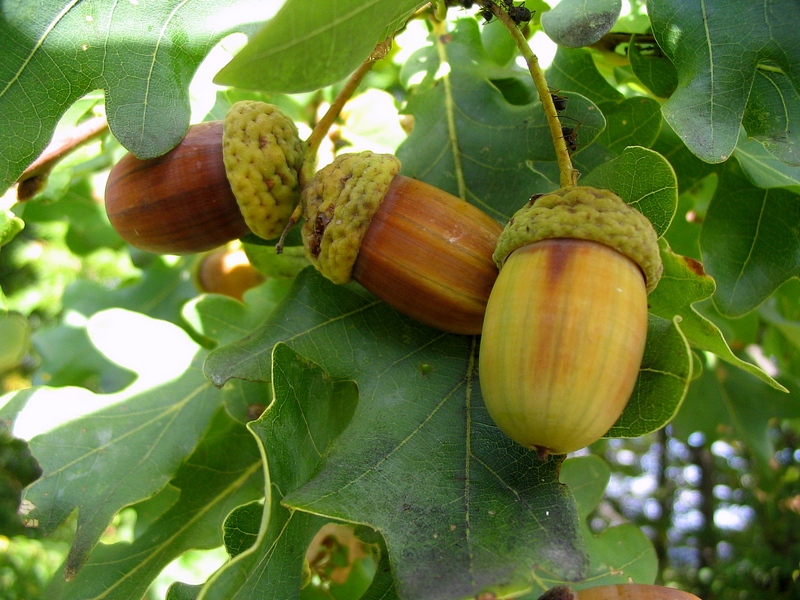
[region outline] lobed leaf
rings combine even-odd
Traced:
[[[250,598],[297,598],[301,587],[305,550],[320,527],[327,522],[324,518],[282,506],[283,498],[311,478],[327,448],[348,424],[358,401],[358,391],[351,381],[334,382],[317,366],[299,356],[286,345],[278,343],[273,350],[273,402],[258,420],[248,425],[263,457],[266,475],[265,502],[259,513],[261,525],[253,545],[238,554],[209,580],[199,596],[202,600]],[[225,526],[230,528],[230,517]]]
[[[189,549],[210,549],[222,544],[222,522],[233,508],[259,497],[264,488],[261,456],[244,425],[231,419],[223,410],[218,410],[194,451],[187,456],[170,483],[180,492],[179,498],[131,541],[98,546],[78,575],[68,582],[57,576],[51,582],[46,597],[55,600],[78,598],[97,600],[114,598],[125,599],[144,597],[153,579],[173,560]]]
[[[427,72],[427,78],[410,94],[407,109],[415,118],[414,130],[396,152],[403,165],[402,173],[427,182],[471,202],[499,221],[504,222],[535,193],[556,189],[558,183],[552,139],[539,100],[521,105],[510,104],[488,77],[499,77],[497,65],[489,58],[482,45],[477,22],[473,19],[458,20],[455,31],[441,49],[449,65],[448,83],[439,85],[435,76],[440,64],[439,55],[434,47],[427,47],[417,52],[418,68]],[[578,94],[573,94],[570,100],[570,113],[581,119],[581,146],[588,145],[606,125],[602,115],[593,104]],[[504,76],[530,79],[530,75],[517,69],[507,69]],[[551,172],[545,173],[541,161],[550,161]],[[406,67],[406,71],[414,70],[413,58]]]
[[[477,384],[474,340],[470,337],[445,334],[409,321],[356,286],[335,286],[310,269],[300,274],[291,292],[264,325],[247,337],[211,352],[204,369],[218,385],[231,377],[270,378],[272,346],[281,341],[320,365],[332,378],[356,380],[361,395],[354,419],[328,451],[315,478],[285,497],[286,506],[336,519],[372,525],[385,537],[398,595],[418,598],[470,595],[489,588],[522,589],[530,585],[529,564],[539,564],[571,580],[581,576],[583,555],[575,536],[575,513],[569,494],[557,484],[558,457],[542,462],[535,455],[510,441],[492,423],[483,406]]]
[[[741,359],[732,352],[721,332],[716,325],[698,312],[692,305],[712,296],[716,288],[715,281],[703,271],[703,265],[694,259],[677,255],[668,250],[662,250],[664,270],[661,281],[649,298],[652,313],[668,319],[680,316],[680,328],[695,349],[714,353],[723,360],[755,376],[776,389],[785,391],[785,388],[757,366]]]
[[[724,162],[732,155],[743,123],[750,134],[765,140],[787,163],[797,165],[800,160],[800,129],[796,120],[800,114],[796,109],[800,87],[800,48],[795,25],[800,19],[800,6],[791,0],[781,0],[764,5],[746,0],[707,0],[701,3],[690,0],[652,0],[647,4],[654,35],[660,47],[675,65],[678,75],[678,88],[663,107],[664,116],[692,151],[703,160],[712,163]]]
[[[648,330],[643,360],[633,392],[623,412],[605,437],[637,437],[657,430],[669,423],[680,408],[692,377],[692,360],[691,353],[684,335],[679,326],[679,319],[672,321],[649,314],[648,319]]]
[[[34,4],[23,2],[5,2],[0,13],[0,53],[4,57],[0,70],[0,187],[6,190],[48,143],[62,114],[79,98],[96,89],[105,91],[107,117],[112,131],[125,147],[141,158],[161,155],[176,145],[187,131],[190,116],[188,86],[194,71],[210,48],[226,34],[249,29],[264,16],[245,8],[251,5],[247,0],[235,0],[98,3],[87,3],[74,0],[47,0]]]
[[[700,241],[705,268],[718,284],[714,298],[715,304],[723,315],[734,317],[742,316],[757,307],[788,279],[800,276],[800,245],[795,224],[800,222],[800,205],[797,194],[785,189],[759,189],[750,184],[736,164],[728,164],[723,172],[715,195],[708,209],[701,234]]]
[[[642,147],[630,147],[623,150],[619,157],[600,166],[581,179],[580,184],[614,191],[626,202],[635,207],[649,219],[659,237],[667,231],[674,217],[678,203],[677,182],[674,172],[669,162],[657,152]]]

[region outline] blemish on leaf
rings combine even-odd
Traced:
[[[701,262],[693,258],[684,256],[682,258],[688,268],[694,273],[699,276],[706,276],[704,268]]]

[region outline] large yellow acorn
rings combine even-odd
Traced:
[[[535,198],[515,214],[499,238],[494,257],[501,270],[488,301],[481,339],[479,366],[481,391],[489,414],[500,429],[517,442],[544,455],[576,451],[603,437],[619,417],[632,394],[642,360],[647,330],[647,294],[656,286],[662,270],[656,234],[649,220],[611,191],[582,186],[561,189]]]

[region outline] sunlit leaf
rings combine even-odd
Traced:
[[[666,232],[675,214],[677,203],[677,182],[673,169],[667,160],[657,152],[639,147],[625,148],[619,157],[600,166],[581,179],[580,184],[614,191],[625,201],[635,207],[648,218],[659,236]]]
[[[582,47],[590,45],[598,40],[610,30],[619,17],[622,5],[621,0],[562,0],[553,9],[543,14],[541,18],[542,27],[549,37],[559,45],[569,47]]]
[[[341,80],[356,69],[362,61],[368,57],[378,43],[384,40],[401,27],[415,10],[426,3],[422,0],[341,0],[334,2],[327,0],[288,0],[277,14],[261,29],[253,35],[249,43],[216,77],[217,82],[242,88],[274,92],[299,92],[317,89]]]
[[[222,522],[233,508],[258,497],[263,493],[263,471],[260,453],[243,425],[230,419],[223,411],[218,411],[208,430],[194,450],[176,472],[170,484],[180,491],[180,497],[169,509],[155,520],[130,543],[124,542],[97,547],[83,568],[72,581],[66,582],[57,575],[47,591],[47,597],[55,600],[117,598],[142,598],[152,580],[166,565],[189,549],[210,549],[222,544]]]
[[[4,191],[47,145],[60,117],[71,104],[93,90],[102,89],[106,95],[106,110],[111,130],[124,146],[142,158],[162,155],[180,141],[188,128],[190,114],[188,85],[199,63],[213,45],[229,32],[253,29],[253,23],[265,18],[263,10],[253,10],[251,0],[214,0],[197,4],[177,1],[86,4],[72,0],[48,0],[35,4],[20,2],[4,3],[0,16],[0,52],[4,57],[0,71],[0,154],[0,187]]]
[[[678,88],[663,107],[665,117],[691,150],[704,161],[716,163],[725,161],[732,155],[743,123],[750,133],[764,139],[791,165],[800,162],[798,115],[797,107],[800,88],[800,55],[796,24],[800,18],[800,6],[791,0],[781,0],[765,5],[745,0],[707,0],[701,3],[690,0],[651,0],[647,5],[657,43],[675,65],[678,73]]]
[[[434,79],[440,60],[435,46],[425,47],[414,56],[428,76],[410,96],[407,109],[415,118],[414,130],[396,152],[403,165],[403,174],[425,181],[471,202],[503,223],[535,193],[549,191],[558,187],[557,171],[542,173],[537,163],[549,160],[551,169],[556,165],[552,139],[539,101],[523,105],[511,105],[489,80],[489,73],[496,75],[497,65],[490,60],[482,47],[477,22],[472,19],[461,19],[449,40],[440,48],[449,63],[448,79]],[[580,132],[581,146],[589,145],[606,123],[594,105],[578,94],[572,94],[569,111],[582,121]],[[519,71],[510,70],[508,76],[521,77]]]
[[[123,507],[152,495],[165,485],[185,458],[195,447],[221,401],[221,395],[202,375],[197,363],[178,373],[165,369],[161,376],[150,374],[150,388],[125,390],[116,396],[95,396],[84,390],[80,401],[74,388],[42,389],[30,395],[26,407],[17,420],[15,430],[29,431],[45,427],[48,420],[63,419],[65,411],[85,411],[93,405],[104,407],[34,437],[29,444],[45,470],[42,478],[26,491],[26,499],[35,507],[30,513],[44,533],[54,531],[74,509],[78,511],[78,527],[65,570],[68,578],[74,577],[114,515]],[[141,328],[147,317],[130,314]],[[162,341],[165,349],[170,348],[178,355],[178,349]],[[185,344],[192,344],[181,331],[174,330],[185,338]],[[171,326],[162,322],[162,328]]]

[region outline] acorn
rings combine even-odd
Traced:
[[[478,208],[431,185],[399,174],[401,163],[395,156],[368,152],[343,154],[317,173],[303,190],[304,222],[302,232],[308,260],[333,283],[342,284],[355,280],[379,298],[414,319],[447,332],[476,335],[480,333],[487,301],[498,272],[492,254],[502,227]]]
[[[663,271],[655,231],[647,218],[611,191],[582,186],[565,188],[534,198],[514,215],[499,238],[494,257],[501,270],[488,302],[481,340],[479,362],[480,385],[487,410],[497,426],[513,440],[544,455],[569,453],[591,444],[606,434],[624,410],[635,384],[643,356],[648,325],[647,294],[654,289]]]
[[[597,586],[574,591],[570,586],[557,586],[544,593],[538,600],[701,600],[696,596],[688,592],[661,586],[645,584],[613,584],[609,585]]]
[[[196,286],[203,292],[224,295],[242,301],[244,293],[248,290],[261,284],[266,280],[266,276],[255,268],[250,262],[243,248],[227,245],[215,249],[199,256],[198,260],[193,269],[193,278]]]
[[[113,228],[131,245],[150,252],[168,254],[188,254],[212,249],[253,232],[263,239],[273,239],[281,234],[300,198],[299,173],[304,159],[304,147],[294,122],[272,105],[251,100],[233,104],[223,121],[201,123],[191,126],[184,139],[171,151],[160,157],[142,160],[128,153],[112,168],[106,187],[106,210]]]

